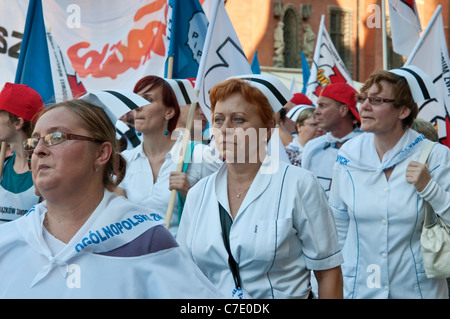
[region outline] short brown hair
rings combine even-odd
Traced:
[[[384,81],[388,83],[392,86],[395,100],[393,103],[394,108],[398,108],[402,106],[406,106],[411,111],[408,117],[402,120],[402,124],[404,129],[411,127],[419,112],[418,107],[416,103],[413,98],[410,88],[405,78],[385,70],[375,70],[369,77],[365,82],[363,86],[360,91],[363,95],[372,85],[376,85],[378,89],[378,93],[382,91],[382,87],[381,82]]]
[[[34,129],[35,125],[35,123],[34,122],[23,119],[23,125],[21,130],[24,132],[27,137],[31,137],[31,135]],[[14,114],[5,111],[3,112],[7,112],[9,117],[10,123],[12,124],[16,123],[19,119],[20,117]]]
[[[211,110],[214,117],[214,110],[217,102],[225,99],[235,93],[240,93],[247,102],[255,107],[256,111],[263,123],[275,122],[276,118],[275,114],[267,98],[258,88],[252,86],[246,81],[234,78],[226,80],[215,85],[210,92]]]

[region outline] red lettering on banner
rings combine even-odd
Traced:
[[[85,41],[75,44],[68,49],[67,54],[74,68],[80,77],[86,77],[90,75],[95,78],[109,77],[114,80],[119,75],[131,68],[136,69],[150,59],[152,52],[161,56],[165,56],[165,46],[164,37],[166,33],[166,24],[157,20],[148,22],[144,29],[131,29],[128,34],[127,39],[127,46],[120,41],[115,44],[105,44],[101,52],[95,50],[91,50],[82,55],[78,55],[80,50],[89,48],[91,44]],[[161,10],[166,4],[168,0],[158,0],[139,9],[133,18],[135,22],[140,20],[146,16]],[[167,6],[164,13],[167,14]]]

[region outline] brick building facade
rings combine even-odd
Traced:
[[[251,61],[256,50],[258,53],[258,60],[262,67],[301,68],[300,50],[304,51],[307,59],[311,62],[314,51],[321,15],[325,14],[325,26],[354,80],[363,82],[374,69],[383,68],[383,53],[381,20],[382,0],[230,0],[226,0],[226,9],[235,28],[247,57]],[[417,6],[423,30],[425,29],[437,6],[442,4],[442,14],[448,42],[450,15],[448,0],[416,0]],[[388,69],[401,66],[405,58],[393,53],[390,43],[390,37],[389,14],[387,14]],[[388,12],[388,1],[386,0],[386,9]]]

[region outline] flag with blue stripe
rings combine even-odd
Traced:
[[[168,25],[168,33],[169,49],[167,55],[168,59],[166,63],[165,74],[165,78],[176,78],[180,79],[191,78],[196,78],[200,61],[202,55],[204,42],[206,36],[208,21],[204,12],[198,0],[169,0]],[[173,64],[171,70],[169,64],[169,58],[173,56]]]
[[[45,104],[54,102],[54,98],[55,94],[53,84],[49,54],[41,0],[30,0],[27,13],[25,28],[23,36],[15,79],[15,83],[25,84],[36,90],[41,96]]]
[[[261,74],[260,66],[259,63],[257,55],[258,50],[257,52],[256,50],[251,64],[251,69],[253,74]]]
[[[301,93],[305,94],[306,92],[306,87],[309,80],[310,75],[310,71],[309,66],[303,51],[301,51],[302,72],[303,76],[303,86],[302,91]]]

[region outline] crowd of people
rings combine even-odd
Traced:
[[[433,147],[426,166],[417,161],[429,140],[437,141],[436,130],[427,122],[416,119],[418,113],[416,88],[408,77],[394,70],[373,72],[358,93],[352,86],[342,83],[330,84],[323,89],[315,105],[302,93],[292,95],[278,79],[269,75],[250,75],[231,78],[217,84],[210,91],[212,121],[209,126],[199,107],[195,111],[196,124],[188,131],[190,105],[197,106],[191,81],[147,76],[137,82],[128,98],[117,99],[118,107],[109,100],[77,98],[45,107],[37,92],[25,85],[7,83],[0,93],[0,140],[12,150],[4,160],[0,191],[0,298],[362,298],[449,298],[446,279],[426,278],[420,248],[425,202],[450,226],[450,148],[438,143]],[[173,192],[177,193],[170,221],[165,221]],[[124,110],[112,117],[112,108]]]

